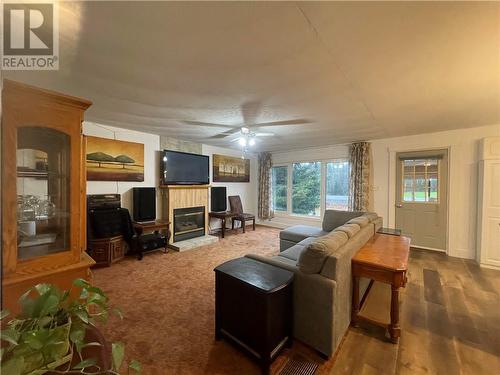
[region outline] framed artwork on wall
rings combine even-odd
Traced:
[[[144,182],[144,144],[97,137],[86,136],[86,159],[87,181],[129,181]]]
[[[213,154],[213,182],[250,182],[250,159],[243,159],[236,157]]]

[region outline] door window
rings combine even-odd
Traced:
[[[438,203],[439,199],[439,177],[440,159],[436,158],[421,158],[415,159],[403,160],[402,165],[403,170],[402,176],[403,180],[401,185],[402,187],[402,198],[403,202],[428,203]]]

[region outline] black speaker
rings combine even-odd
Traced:
[[[227,196],[226,187],[211,187],[211,211],[215,212],[219,212],[226,211],[227,209]]]
[[[134,221],[138,222],[142,222],[153,221],[156,219],[156,189],[153,187],[134,187],[133,190],[133,217]]]

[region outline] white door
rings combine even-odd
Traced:
[[[403,234],[411,238],[411,246],[442,251],[446,251],[447,227],[448,156],[446,150],[433,150],[431,151],[424,151],[401,153],[397,153],[396,196],[396,228],[401,229]]]

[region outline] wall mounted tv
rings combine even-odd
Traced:
[[[167,185],[182,185],[209,184],[209,156],[174,151],[164,150],[162,153],[160,162],[161,166],[161,174],[162,184]]]

